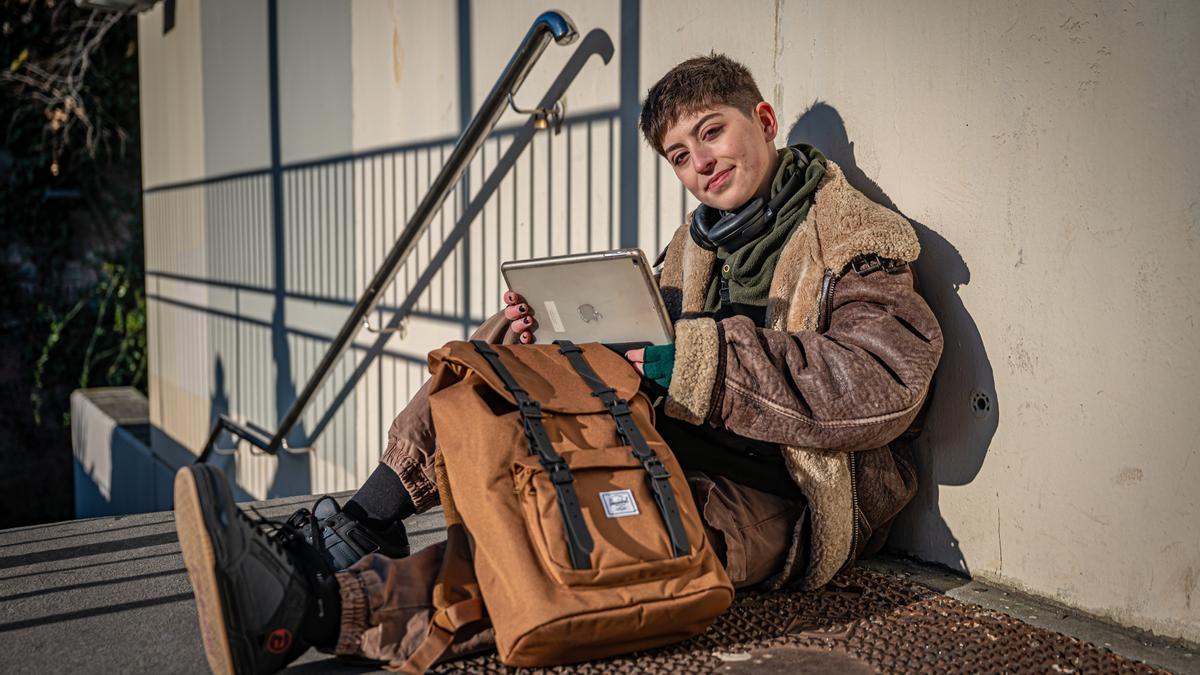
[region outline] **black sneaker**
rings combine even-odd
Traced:
[[[220,469],[202,464],[184,467],[177,472],[174,485],[176,526],[183,556],[195,595],[201,631],[209,665],[214,673],[269,673],[280,669],[306,651],[314,634],[338,620],[326,612],[338,613],[335,599],[331,608],[323,601],[336,586],[332,569],[307,545],[293,524],[251,519],[236,507],[229,485]],[[310,529],[317,529],[313,518]]]
[[[319,546],[311,530],[301,526],[310,512],[306,509],[301,509],[292,515],[288,522],[300,528],[309,544],[322,551],[326,561],[334,570],[345,570],[368,554],[376,552],[391,558],[400,558],[409,556],[410,549],[405,527],[399,520],[385,529],[373,528],[344,512],[333,497],[323,496],[314,504],[311,513],[319,523],[322,542]]]

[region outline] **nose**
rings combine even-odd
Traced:
[[[691,157],[694,170],[701,175],[711,171],[715,162],[715,157],[706,149],[698,148],[692,151]]]

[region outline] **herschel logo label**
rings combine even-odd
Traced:
[[[614,518],[639,515],[639,509],[631,490],[625,489],[615,491],[601,492],[599,495],[607,517]]]

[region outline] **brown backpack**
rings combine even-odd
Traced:
[[[682,470],[654,427],[652,405],[639,388],[640,376],[622,357],[600,344],[491,345],[479,341],[450,343],[429,355],[433,384],[430,400],[439,449],[438,483],[449,529],[447,557],[434,592],[435,613],[430,635],[404,669],[421,671],[442,656],[458,632],[486,616],[493,624],[500,660],[512,666],[546,666],[589,660],[676,642],[700,633],[733,601],[733,587],[708,541]]]

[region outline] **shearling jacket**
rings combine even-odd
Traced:
[[[742,436],[780,444],[788,469],[810,504],[810,521],[798,524],[784,568],[771,582],[775,588],[788,584],[817,589],[858,556],[882,545],[892,520],[916,492],[916,476],[906,444],[897,441],[915,419],[926,397],[944,344],[937,320],[915,288],[912,266],[921,248],[911,224],[902,216],[874,202],[849,185],[839,167],[830,161],[809,213],[784,245],[771,284],[764,328],[757,327],[747,316],[735,316],[718,321],[703,313],[706,292],[714,272],[715,254],[693,243],[687,222],[678,229],[667,247],[659,281],[676,333],[676,363],[665,406],[666,415],[692,423],[722,426]]]

